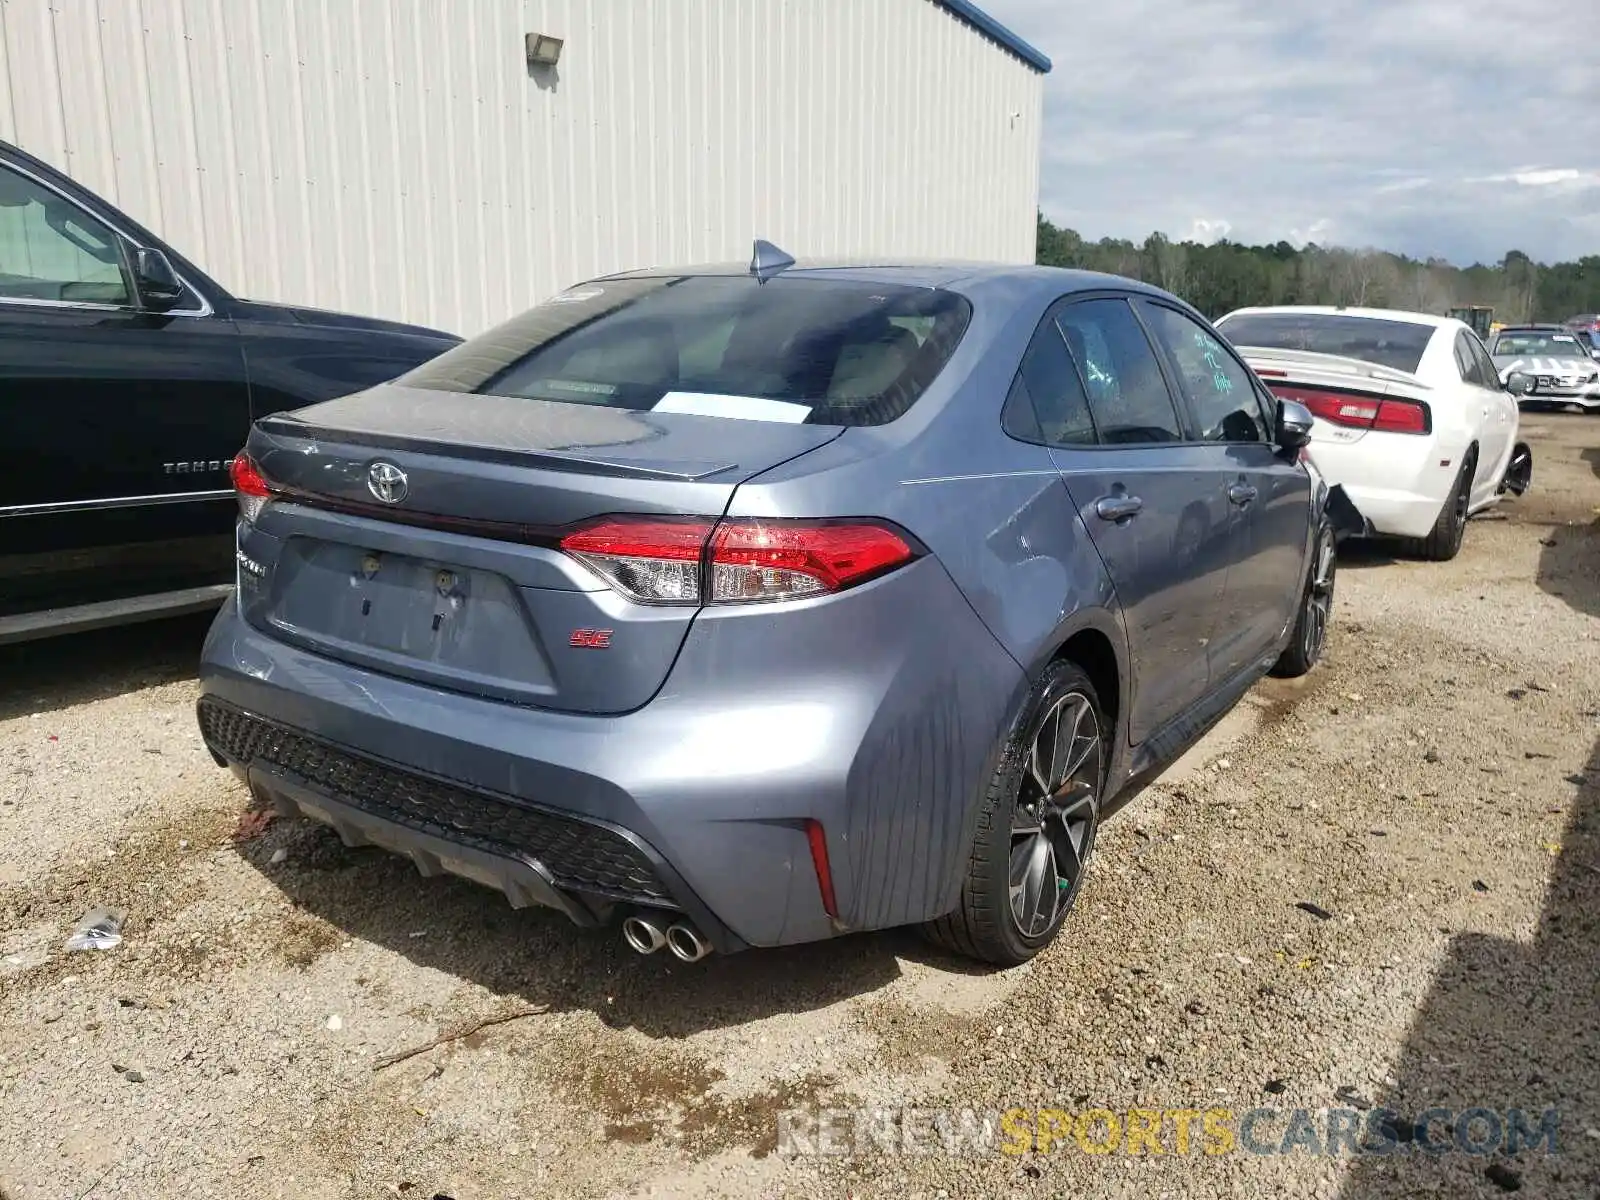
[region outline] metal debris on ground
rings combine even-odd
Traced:
[[[113,948],[123,941],[121,930],[127,915],[126,909],[112,908],[96,908],[85,915],[74,928],[65,945],[67,951],[104,950]]]
[[[1334,1094],[1336,1099],[1349,1106],[1366,1111],[1372,1107],[1371,1101],[1351,1087],[1347,1085],[1337,1089]]]

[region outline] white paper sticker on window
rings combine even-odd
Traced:
[[[755,397],[691,392],[667,392],[654,407],[653,411],[722,417],[731,419],[762,420],[789,423],[802,423],[811,412],[811,407],[807,405]]]

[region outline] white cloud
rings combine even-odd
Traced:
[[[1297,248],[1303,248],[1306,244],[1315,243],[1322,245],[1329,245],[1333,231],[1333,222],[1327,218],[1320,218],[1310,223],[1304,230],[1297,228],[1290,230],[1285,240]]]
[[[1508,38],[1503,0],[1323,0],[1314,6],[1241,0],[1120,0],[1116,5],[1064,5],[1058,0],[979,0],[983,7],[1052,57],[1056,69],[1045,78],[1046,107],[1040,203],[1046,215],[1087,235],[1141,238],[1156,228],[1176,238],[1211,230],[1213,218],[1194,218],[1195,212],[1227,212],[1226,237],[1249,242],[1332,238],[1346,245],[1378,245],[1420,257],[1439,255],[1458,261],[1495,260],[1512,247],[1548,261],[1600,253],[1600,143],[1574,113],[1600,111],[1600,81],[1595,54],[1574,45],[1569,20],[1521,20]]]
[[[1433,182],[1429,177],[1417,177],[1413,178],[1404,178],[1377,185],[1373,190],[1379,194],[1393,193],[1418,190],[1431,186]]]
[[[1229,235],[1232,228],[1231,223],[1225,219],[1196,217],[1191,222],[1188,240],[1201,244],[1210,245]]]
[[[1546,188],[1568,183],[1576,183],[1584,185],[1600,182],[1600,172],[1583,171],[1573,168],[1559,168],[1541,169],[1532,168],[1484,177],[1482,182],[1497,183],[1513,183],[1520,186]]]

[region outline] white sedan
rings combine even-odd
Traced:
[[[1519,438],[1518,398],[1533,381],[1514,372],[1503,385],[1488,353],[1470,327],[1457,319],[1378,309],[1284,306],[1239,309],[1215,323],[1273,393],[1308,407],[1315,419],[1307,455],[1331,485],[1340,485],[1359,513],[1364,534],[1407,538],[1423,557],[1446,561],[1459,552],[1468,516],[1495,504],[1506,490],[1520,495],[1531,481],[1532,455]]]

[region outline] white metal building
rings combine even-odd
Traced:
[[[54,164],[150,227],[237,294],[399,318],[470,335],[577,281],[604,272],[657,264],[748,259],[752,238],[765,237],[797,255],[876,254],[1031,261],[1034,255],[1044,56],[963,0],[0,0],[0,137]],[[537,64],[529,33],[562,40],[555,64]]]

